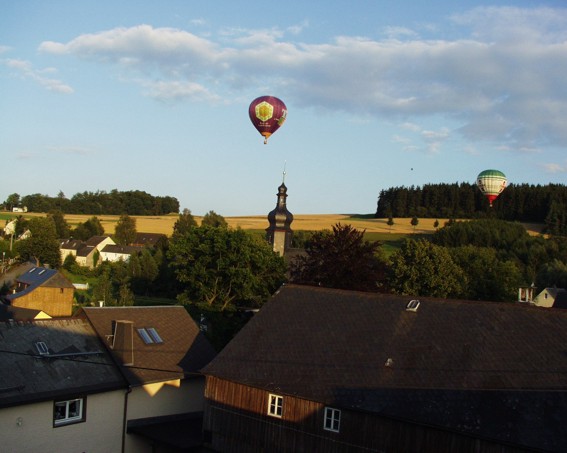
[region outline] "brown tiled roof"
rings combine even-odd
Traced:
[[[2,349],[0,356],[0,407],[10,406],[29,402],[51,400],[71,395],[117,389],[126,387],[126,383],[88,322],[78,319],[52,319],[37,321],[16,321],[0,322],[0,334]],[[42,341],[48,349],[48,355],[40,355],[35,343]]]
[[[276,294],[208,366],[204,368],[203,373],[246,385],[333,405],[431,424],[506,440],[518,435],[502,424],[517,423],[513,430],[525,427],[524,437],[533,436],[537,430],[551,430],[555,441],[567,446],[567,435],[557,436],[567,415],[567,312],[517,304],[421,298],[416,312],[405,309],[411,297],[285,285]],[[526,445],[534,440],[524,439]]]
[[[92,324],[95,330],[111,352],[112,350],[113,321],[129,321],[134,323],[133,348],[134,366],[121,366],[122,370],[131,385],[138,385],[146,383],[163,381],[180,378],[196,373],[212,359],[216,353],[211,345],[201,332],[184,307],[180,306],[168,306],[138,307],[104,307],[100,308],[86,307],[77,315],[86,317]],[[157,344],[146,344],[136,329],[154,327],[164,342]],[[117,354],[112,354],[118,363],[123,365]]]

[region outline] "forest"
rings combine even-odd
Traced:
[[[44,212],[59,211],[65,214],[112,215],[163,215],[179,212],[179,202],[175,197],[167,196],[155,196],[139,190],[129,191],[119,191],[115,189],[109,192],[102,191],[77,193],[69,199],[61,192],[55,197],[39,194],[26,195],[21,197],[16,193],[9,195],[4,204],[5,209],[10,210],[14,207],[26,207],[28,212]]]
[[[567,235],[567,186],[559,184],[540,185],[518,184],[510,184],[498,198],[491,209],[487,200],[473,183],[454,183],[452,184],[427,184],[423,186],[395,187],[380,191],[375,218],[408,217],[466,219],[491,217],[509,221],[544,223],[548,234]]]

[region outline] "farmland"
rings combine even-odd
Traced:
[[[365,230],[369,238],[378,238],[389,235],[432,234],[435,230],[434,223],[436,219],[422,218],[414,229],[409,218],[394,218],[394,224],[390,227],[387,223],[387,218],[376,219],[368,214],[363,215],[353,214],[299,214],[294,216],[294,220],[291,226],[294,231],[315,231],[332,228],[336,223],[349,224],[358,229]],[[163,216],[132,216],[136,221],[136,227],[138,232],[159,233],[171,236],[178,215],[172,214]],[[255,215],[251,216],[244,216],[224,217],[230,227],[256,231],[264,231],[268,226],[267,215]],[[107,234],[113,234],[119,216],[111,215],[97,215]],[[87,215],[65,215],[66,222],[73,228],[93,216]],[[541,230],[541,225],[533,224],[525,224],[526,228],[530,234],[539,234]],[[0,219],[5,220],[16,218],[18,214],[5,212],[0,215]],[[24,217],[29,218],[35,216],[42,216],[46,214],[32,213],[25,213]],[[441,228],[448,219],[438,219]],[[201,217],[195,216],[196,221],[200,223]]]

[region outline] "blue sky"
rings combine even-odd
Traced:
[[[197,216],[212,210],[225,216],[265,214],[274,207],[285,167],[289,210],[295,214],[374,213],[380,189],[434,183],[474,182],[478,172],[492,167],[503,171],[513,184],[567,183],[567,9],[558,1],[451,2],[365,1],[208,2],[165,0],[155,1],[9,0],[0,2],[0,151],[3,169],[0,184],[0,201],[12,193],[56,195],[61,191],[68,197],[82,191],[143,190],[153,195],[174,196]],[[248,119],[248,104],[259,95],[276,95],[288,105],[287,120],[266,145]]]

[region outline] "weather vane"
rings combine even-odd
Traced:
[[[286,165],[287,161],[284,161],[284,167],[283,174],[282,183],[285,183],[286,169]]]

